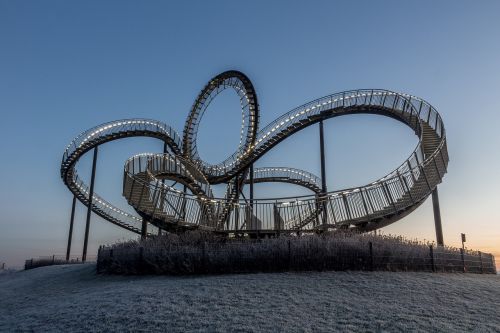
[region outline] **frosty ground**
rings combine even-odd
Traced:
[[[318,272],[179,277],[154,276],[146,277],[96,275],[94,265],[87,264],[44,267],[26,271],[0,275],[0,331],[80,331],[163,331],[174,332],[197,331],[235,331],[239,332],[270,331],[292,332],[345,331],[466,331],[500,332],[500,275],[490,275],[372,272]]]

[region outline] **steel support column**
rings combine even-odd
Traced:
[[[240,176],[236,176],[235,179],[236,194],[235,203],[239,204],[240,194],[241,189],[243,185],[243,182],[241,187],[240,185]],[[233,230],[238,230],[239,226],[238,224],[239,222],[239,206],[236,206],[232,205],[232,210],[236,209],[236,212],[238,212],[238,214],[235,213],[234,224]],[[228,220],[227,225],[228,223],[228,230],[230,230],[230,218],[231,210],[229,210]],[[247,219],[246,223],[251,223],[251,216],[248,220],[247,213],[246,215],[247,210],[245,210],[245,217],[247,217]]]
[[[89,192],[88,204],[87,209],[86,223],[84,241],[83,251],[82,258],[82,262],[86,261],[88,241],[90,222],[91,215],[92,209],[92,205],[94,189],[95,178],[96,164],[98,152],[98,147],[97,145],[94,149],[92,169],[91,180]]]
[[[250,172],[249,179],[249,194],[250,206],[253,207],[254,191],[254,169],[253,164],[251,164],[249,174]]]
[[[326,179],[326,169],[324,142],[324,130],[323,121],[322,119],[319,123],[319,130],[320,146],[321,168],[321,176],[322,186],[321,193],[324,198],[322,203],[323,207],[323,216],[322,214],[323,219],[322,221],[324,229],[326,230],[327,221],[326,198],[325,196],[327,192]]]
[[[433,190],[432,195],[433,209],[436,233],[436,237],[437,245],[442,246],[444,245],[442,228],[440,211],[438,193],[437,187]]]
[[[66,256],[66,261],[69,261],[71,249],[72,237],[74,221],[75,212],[76,202],[76,197],[75,195],[73,196],[71,213],[70,224],[69,233],[68,238]]]

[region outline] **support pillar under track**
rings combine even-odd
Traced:
[[[98,151],[98,147],[97,145],[94,149],[91,180],[90,186],[88,202],[86,222],[84,241],[83,253],[82,256],[82,262],[86,262],[87,253],[88,239],[89,235],[90,221],[92,209],[92,205],[94,189],[95,177],[96,166]]]
[[[432,194],[433,209],[436,233],[436,237],[437,245],[440,246],[444,246],[443,235],[441,220],[439,201],[438,192],[437,186],[433,191]]]
[[[326,205],[327,204],[326,199],[327,188],[326,183],[326,163],[325,158],[324,135],[324,128],[322,119],[319,123],[319,132],[320,146],[321,168],[321,179],[322,183],[321,196],[325,197],[321,203],[323,206],[322,222],[324,231],[328,230],[327,229],[327,222],[328,224],[327,217],[328,219]]]
[[[75,212],[76,202],[76,197],[75,195],[73,196],[71,213],[70,224],[69,233],[68,238],[66,256],[66,261],[69,261],[70,257],[71,248],[72,238],[73,229]]]

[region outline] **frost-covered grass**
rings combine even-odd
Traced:
[[[17,272],[18,270],[10,268],[6,268],[8,269],[0,269],[0,275],[5,274],[11,274]]]
[[[465,252],[463,258],[459,249],[448,247],[441,247],[413,240],[390,236],[378,236],[371,234],[335,233],[318,235],[288,236],[255,240],[246,238],[238,239],[230,239],[212,234],[195,231],[179,235],[171,234],[154,237],[139,241],[129,241],[101,247],[98,257],[98,272],[126,274],[165,274],[174,275],[265,272],[344,270],[430,271],[463,272],[465,263],[466,271],[478,273],[495,273],[493,256],[472,251]]]
[[[424,332],[500,332],[500,276],[494,275],[393,272],[320,272],[220,275],[189,277],[96,275],[94,264],[43,267],[0,276],[0,331],[71,332],[116,331],[207,332],[326,332],[335,331],[376,332],[380,331],[397,332],[417,331]]]

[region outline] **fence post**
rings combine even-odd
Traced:
[[[203,243],[202,252],[202,273],[206,273],[207,269],[206,260],[206,242]]]
[[[2,263],[2,270],[6,269],[5,268],[5,263]]]
[[[434,256],[433,245],[431,245],[433,244],[429,245],[430,255],[431,260],[431,264],[432,272],[435,272],[435,267]]]
[[[288,244],[288,271],[292,270],[291,269],[291,242],[289,238],[287,242]]]
[[[460,249],[461,257],[463,272],[464,274],[466,271],[465,261],[464,254],[464,249],[462,248]]]
[[[141,245],[141,247],[139,247],[139,256],[137,260],[136,258],[135,266],[136,272],[138,272],[140,274],[145,274],[146,268],[145,262],[144,259],[144,249]]]
[[[482,254],[480,250],[479,252],[480,268],[480,273],[483,274],[483,269]]]
[[[52,265],[54,265],[55,261],[55,255],[53,255],[52,258]]]
[[[98,249],[98,251],[96,263],[96,272],[99,273],[100,273],[100,261],[102,260],[101,253],[101,249],[102,245],[100,245]]]
[[[371,241],[369,243],[370,264],[370,271],[373,271],[374,269],[373,251],[373,245]]]

